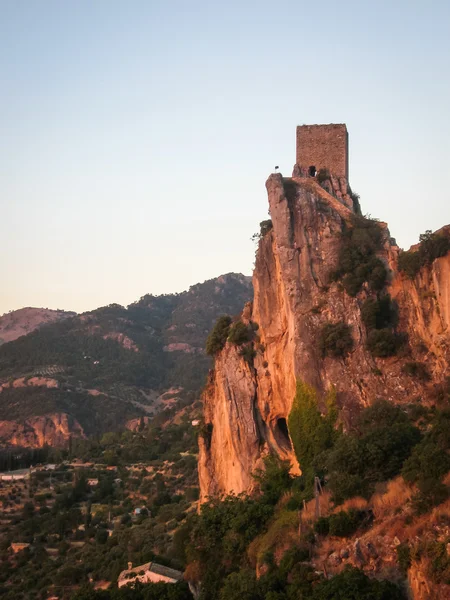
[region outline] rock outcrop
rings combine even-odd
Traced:
[[[4,420],[0,422],[0,443],[3,439],[9,445],[34,448],[40,448],[46,445],[57,447],[62,447],[66,445],[71,437],[86,437],[84,433],[83,429],[76,419],[69,415],[64,413],[58,413],[41,416],[31,417],[21,422]]]
[[[398,403],[406,403],[417,397],[431,401],[437,385],[444,379],[450,360],[450,255],[437,259],[428,267],[423,267],[413,282],[397,270],[399,250],[384,223],[378,223],[382,233],[382,241],[377,255],[388,271],[386,290],[397,304],[398,316],[397,331],[408,337],[403,356],[375,359],[367,348],[367,332],[361,316],[361,305],[369,294],[366,284],[355,297],[348,295],[339,281],[332,282],[330,275],[337,267],[342,234],[353,226],[356,211],[349,195],[336,192],[337,184],[319,185],[316,179],[301,176],[284,180],[280,174],[272,174],[266,184],[273,227],[260,238],[253,278],[254,302],[244,310],[242,321],[258,323],[258,342],[253,346],[257,354],[250,365],[236,346],[228,342],[218,355],[204,395],[205,434],[200,439],[199,475],[202,498],[223,493],[250,491],[254,485],[253,471],[261,466],[264,455],[271,452],[290,460],[294,470],[299,469],[292,449],[287,423],[295,393],[296,380],[300,379],[315,387],[321,398],[334,385],[342,425],[348,429],[359,408],[379,397]],[[346,358],[323,357],[317,341],[323,324],[343,321],[349,325],[353,339],[353,349]],[[404,367],[407,361],[420,361],[426,365],[430,381],[423,381],[406,373]]]

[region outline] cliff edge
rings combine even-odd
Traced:
[[[215,495],[252,491],[255,484],[253,473],[262,466],[264,456],[271,452],[290,461],[294,472],[301,472],[292,447],[288,423],[298,379],[313,386],[324,404],[325,393],[334,390],[341,425],[348,430],[360,409],[379,397],[403,405],[419,397],[423,403],[432,403],[448,371],[450,355],[450,253],[430,261],[412,279],[398,270],[399,251],[385,224],[361,217],[357,200],[344,182],[328,174],[320,181],[296,168],[292,179],[273,173],[266,182],[271,220],[261,232],[253,277],[254,301],[245,307],[240,320],[256,333],[245,346],[228,341],[218,353],[203,396],[205,425],[200,440],[199,475],[202,500]],[[339,352],[347,336],[349,340],[344,352]],[[444,235],[449,236],[449,228],[443,228]]]

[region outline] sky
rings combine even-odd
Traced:
[[[420,233],[450,223],[450,4],[447,0],[307,1],[115,0],[0,0],[0,242],[0,314],[26,305],[84,311],[115,302],[126,305],[146,294],[173,293],[226,272],[252,273],[255,246],[250,238],[267,216],[266,180],[276,164],[284,175],[290,177],[295,160],[295,126],[318,123],[346,123],[349,133],[351,187],[360,194],[363,212],[388,222],[391,234],[404,249],[417,241]]]

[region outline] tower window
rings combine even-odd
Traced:
[[[314,177],[316,176],[316,167],[314,166],[310,166],[309,169],[309,176]]]

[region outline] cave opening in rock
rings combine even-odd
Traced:
[[[287,423],[285,418],[278,418],[276,422],[275,432],[275,437],[277,441],[282,448],[288,449],[292,448],[290,439],[289,434]]]
[[[310,166],[309,169],[309,174],[311,177],[315,177],[316,175],[316,167],[314,166]]]

